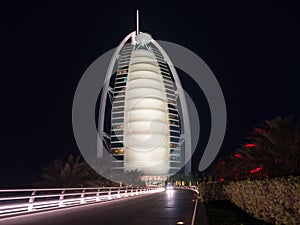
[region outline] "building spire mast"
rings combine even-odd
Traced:
[[[136,34],[139,34],[139,10],[137,10],[136,13]]]

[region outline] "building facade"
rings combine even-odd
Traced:
[[[107,82],[104,85],[101,96],[100,109],[98,125],[99,136],[98,149],[98,156],[100,157],[104,154],[105,148],[113,157],[111,164],[111,169],[117,171],[124,172],[137,169],[143,172],[145,181],[156,181],[163,180],[175,173],[183,167],[186,172],[190,172],[191,168],[190,162],[191,154],[190,126],[186,102],[181,83],[175,69],[166,53],[161,47],[149,34],[140,32],[138,30],[127,35],[116,49],[109,66],[106,77]],[[117,73],[112,73],[115,68]],[[106,127],[105,123],[110,123]]]

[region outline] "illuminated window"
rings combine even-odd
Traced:
[[[127,73],[127,70],[120,70],[116,73],[119,75],[119,74],[123,74]]]
[[[124,154],[124,149],[120,148],[121,149],[112,149],[111,152],[113,154]]]
[[[175,101],[170,99],[167,99],[167,102],[170,103],[176,104],[175,103]]]
[[[115,129],[119,129],[124,128],[124,125],[122,124],[118,125],[117,126],[116,124]]]
[[[176,148],[177,146],[177,144],[171,143],[169,145],[170,148]]]
[[[169,114],[169,118],[174,119],[178,119],[178,116],[176,115]]]

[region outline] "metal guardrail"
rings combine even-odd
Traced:
[[[191,190],[197,193],[198,194],[199,194],[198,187],[196,186],[176,186],[173,188],[178,189],[186,189]]]
[[[14,189],[0,190],[0,218],[5,217],[35,212],[52,209],[63,208],[79,205],[81,205],[98,202],[130,197],[163,191],[165,188],[151,187],[100,187],[98,188],[58,188],[36,189]]]

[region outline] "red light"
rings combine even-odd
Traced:
[[[264,168],[261,166],[259,167],[258,167],[255,169],[250,171],[250,173],[255,173],[260,171]]]
[[[233,155],[237,158],[242,158],[241,154],[237,153]]]
[[[224,178],[220,178],[220,182],[224,182],[226,180]]]
[[[255,144],[246,144],[245,147],[249,148],[254,147],[257,145]]]
[[[224,165],[226,163],[224,162],[220,162],[221,165]]]
[[[254,128],[253,132],[258,133],[264,133],[267,131],[265,129],[259,128]]]

